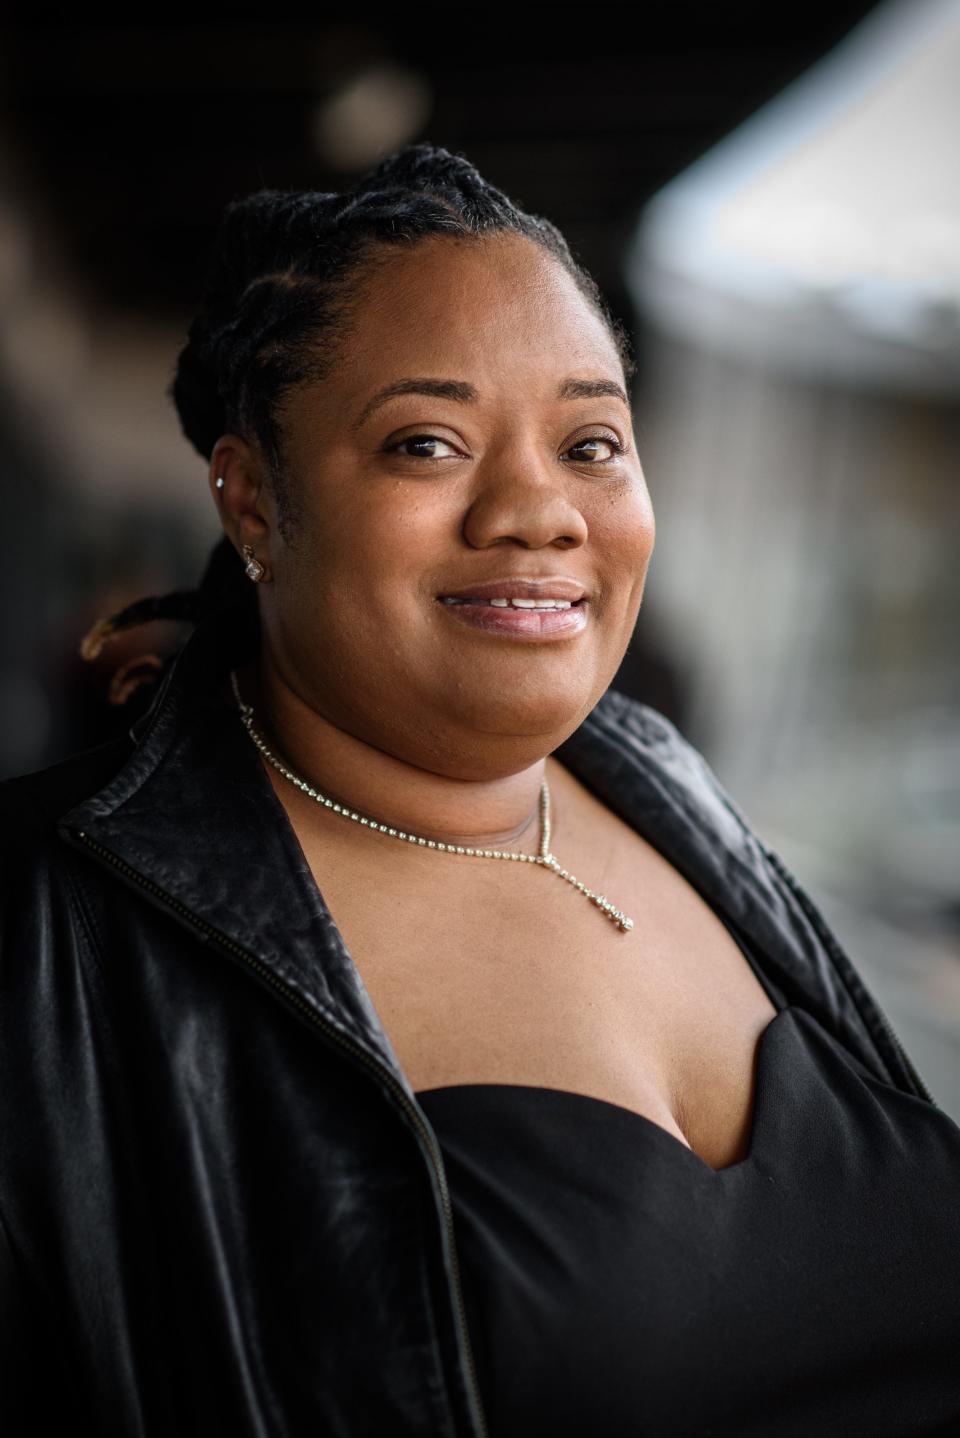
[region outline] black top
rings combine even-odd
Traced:
[[[960,1434],[960,1127],[937,1107],[876,1079],[798,1003],[783,1004],[760,1038],[751,1144],[747,1157],[718,1172],[653,1120],[612,1102],[553,1088],[485,1083],[438,1087],[417,1094],[445,1154],[470,1332],[492,1438],[550,1432],[552,1438],[674,1438],[730,1435],[739,1438],[905,1438],[923,1434]]]

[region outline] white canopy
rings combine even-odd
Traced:
[[[799,371],[935,392],[960,389],[960,0],[888,0],[869,15],[832,53],[661,191],[643,212],[628,269],[631,288],[647,319],[674,335]]]

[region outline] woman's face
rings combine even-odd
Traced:
[[[561,266],[523,237],[501,234],[467,242],[437,236],[390,256],[369,273],[328,378],[294,391],[282,412],[286,481],[294,493],[297,519],[287,543],[273,525],[260,554],[269,559],[274,581],[259,590],[271,662],[300,698],[338,727],[401,759],[452,777],[479,778],[516,771],[561,744],[594,706],[619,666],[637,616],[654,539],[654,517],[634,441],[619,356],[608,331]],[[547,610],[444,600],[529,598],[533,593],[571,607]]]

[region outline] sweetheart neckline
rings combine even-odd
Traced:
[[[754,1100],[747,1151],[742,1158],[719,1169],[714,1168],[694,1150],[655,1120],[625,1105],[596,1096],[552,1086],[505,1082],[480,1082],[443,1085],[414,1091],[414,1097],[419,1101],[425,1096],[448,1094],[464,1090],[486,1091],[491,1090],[520,1091],[552,1095],[563,1100],[571,1099],[626,1115],[628,1121],[639,1121],[647,1132],[654,1131],[664,1141],[687,1156],[709,1178],[718,1180],[742,1170],[754,1163],[763,1145],[767,1115],[765,1071],[767,1066],[768,1039],[780,1028],[779,1021],[786,1015],[795,1015],[798,1006],[789,1002],[777,1011],[761,1032],[755,1052]]]

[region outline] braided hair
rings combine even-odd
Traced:
[[[386,157],[341,193],[264,190],[229,204],[219,224],[198,311],[190,326],[170,390],[184,434],[202,457],[209,459],[219,437],[231,431],[257,443],[266,461],[282,534],[289,539],[296,527],[296,498],[285,481],[279,415],[284,397],[297,385],[322,379],[332,364],[365,275],[393,250],[414,245],[427,236],[475,237],[509,231],[533,241],[563,266],[612,334],[628,385],[635,370],[627,332],[612,316],[593,278],[576,260],[559,230],[547,219],[527,213],[486,180],[465,157],[427,143],[406,146]],[[195,622],[231,606],[241,606],[248,618],[256,606],[256,593],[230,540],[225,536],[214,546],[198,588],[140,600],[95,623],[80,645],[83,658],[94,659],[113,634],[158,618]],[[143,663],[125,666],[124,682],[111,686],[113,702],[124,702],[134,683],[157,676],[155,657],[145,655]]]

